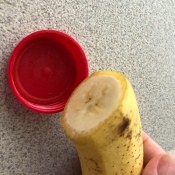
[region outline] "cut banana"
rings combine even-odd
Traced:
[[[75,92],[72,96],[67,106],[67,111],[65,114],[65,121],[66,119],[68,125],[72,128],[78,133],[84,131],[88,131],[96,126],[110,115],[114,112],[113,111],[117,106],[118,102],[121,97],[121,86],[120,81],[119,81],[115,78],[113,76],[107,75],[109,76],[103,75],[105,76],[90,77],[87,81],[83,82],[79,88],[78,89],[77,93]]]
[[[61,122],[69,138],[73,140],[76,146],[80,159],[83,175],[140,175],[143,163],[143,148],[141,130],[141,124],[136,100],[134,92],[129,82],[123,74],[109,71],[102,71],[95,73],[82,82],[72,95],[67,104]]]

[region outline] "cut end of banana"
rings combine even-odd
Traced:
[[[71,97],[66,107],[66,109],[64,117],[65,121],[69,126],[69,127],[77,133],[86,132],[96,127],[102,122],[110,116],[114,111],[118,105],[118,103],[122,95],[122,88],[121,81],[116,77],[118,76],[110,75],[104,75],[99,74],[92,76],[87,79],[82,83],[79,86],[74,92]]]

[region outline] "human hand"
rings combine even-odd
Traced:
[[[143,131],[143,137],[144,155],[144,168],[142,174],[143,175],[175,175],[175,160],[170,156],[156,143],[145,133]]]

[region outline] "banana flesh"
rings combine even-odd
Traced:
[[[103,75],[105,76],[101,76],[93,77],[89,78],[87,82],[83,83],[82,84],[79,88],[78,93],[74,93],[68,104],[67,108],[67,112],[65,113],[65,117],[68,125],[76,131],[77,133],[85,131],[89,131],[91,129],[95,127],[101,122],[106,119],[109,115],[111,115],[114,109],[115,109],[120,97],[121,92],[120,94],[121,88],[120,83],[117,79],[112,76],[107,76]]]

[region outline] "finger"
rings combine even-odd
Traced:
[[[142,173],[142,175],[174,175],[175,173],[175,160],[170,156],[166,154],[162,155],[160,155],[155,157],[151,159],[144,169]]]
[[[163,155],[159,161],[159,163],[157,169],[158,175],[175,175],[175,161],[172,157],[167,154],[164,155],[164,157]]]
[[[145,168],[143,170],[142,175],[158,175],[157,166],[158,168],[159,161],[161,157],[162,156],[157,156],[153,158],[147,163],[149,164],[146,164]]]
[[[143,142],[144,154],[144,166],[154,157],[159,156],[165,154],[165,151],[153,140],[152,139],[149,135],[144,132],[142,134],[143,138]]]

